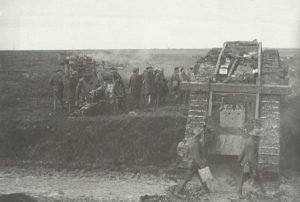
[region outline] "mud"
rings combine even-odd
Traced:
[[[207,193],[201,189],[197,178],[194,178],[187,186],[183,194],[183,198],[178,198],[171,193],[176,187],[178,182],[182,179],[182,174],[176,175],[171,175],[164,172],[159,172],[151,174],[143,172],[137,172],[137,173],[122,171],[94,170],[86,171],[78,169],[76,170],[60,170],[38,167],[29,169],[17,167],[1,167],[0,172],[0,192],[4,195],[17,193],[21,193],[38,201],[138,201],[204,201],[225,202],[240,201],[245,202],[256,201],[279,201],[299,201],[300,197],[298,191],[300,187],[300,172],[285,171],[279,179],[267,178],[263,179],[267,192],[266,196],[262,194],[252,181],[247,182],[244,186],[243,198],[238,197],[237,190],[238,176],[230,175],[227,176],[219,175],[215,169],[212,170],[214,174],[215,178],[207,183],[212,193]]]
[[[167,177],[161,176],[159,177],[151,174],[129,173],[130,172],[94,171],[84,172],[81,170],[64,170],[59,172],[49,169],[35,169],[31,170],[12,167],[2,167],[0,173],[1,178],[0,185],[0,191],[2,194],[19,193],[24,193],[40,201],[118,201],[122,200],[129,201],[138,201],[141,195],[150,194],[165,194],[165,190],[170,186],[175,184],[171,181]]]

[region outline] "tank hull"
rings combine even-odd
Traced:
[[[193,136],[193,130],[197,127],[202,127],[206,132],[208,154],[219,155],[227,155],[236,156],[240,154],[243,147],[245,137],[248,131],[258,125],[262,132],[259,144],[259,164],[262,171],[279,173],[280,163],[280,101],[282,97],[287,95],[289,91],[288,82],[284,76],[286,71],[280,68],[280,58],[277,50],[268,50],[262,51],[261,43],[253,42],[225,42],[222,49],[213,49],[197,64],[198,70],[195,80],[189,83],[183,83],[180,87],[184,90],[188,90],[192,91],[190,95],[190,104],[184,140],[178,144],[177,151],[182,160],[180,166],[185,167],[190,158],[189,151],[190,143]]]

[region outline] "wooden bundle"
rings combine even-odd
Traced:
[[[207,53],[205,57],[201,58],[200,62],[199,60],[198,63],[205,64],[216,65],[219,53],[220,53],[221,49],[219,48],[212,48],[214,49],[210,49],[208,53]]]
[[[253,42],[232,42],[228,43],[224,51],[223,56],[221,62],[222,65],[224,60],[223,58],[238,58],[239,60],[236,67],[235,66],[233,70],[230,71],[232,72],[229,76],[226,81],[241,83],[255,83],[254,74],[253,70],[257,69],[257,65],[258,49],[257,43]]]
[[[216,65],[218,56],[221,50],[220,48],[213,48],[208,52],[206,56],[202,58],[199,62],[200,67],[196,75],[196,80],[199,81],[204,81],[202,82],[208,81],[210,77],[214,74],[215,66]]]
[[[279,55],[278,50],[268,49],[263,52],[263,61],[262,76],[262,80],[264,84],[270,84],[285,85],[287,82],[287,71],[283,68],[281,68],[280,63],[280,59]]]

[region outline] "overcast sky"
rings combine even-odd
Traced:
[[[263,42],[263,47],[292,48],[300,48],[300,0],[69,0],[0,0],[0,49],[10,50],[25,49],[124,49],[157,48],[203,48],[220,47],[227,40],[250,40],[257,39]]]

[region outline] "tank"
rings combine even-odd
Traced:
[[[177,145],[177,152],[181,160],[180,165],[184,167],[190,158],[188,150],[193,136],[193,130],[197,127],[202,127],[206,132],[208,154],[215,155],[221,155],[238,156],[243,146],[244,138],[246,133],[257,125],[262,129],[262,132],[259,144],[259,164],[262,172],[269,172],[278,173],[280,165],[280,106],[281,100],[290,92],[287,75],[288,70],[281,68],[278,50],[270,49],[262,50],[262,42],[252,41],[237,41],[225,42],[222,48],[215,48],[210,50],[195,66],[196,77],[195,81],[187,82],[182,82],[181,89],[191,91],[188,116],[185,133],[185,138]]]

